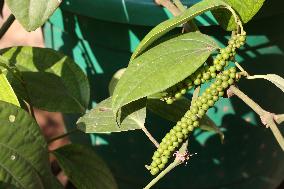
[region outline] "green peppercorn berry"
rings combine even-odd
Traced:
[[[205,83],[206,80],[203,78],[201,78],[201,83]]]
[[[210,74],[212,78],[215,78],[217,74],[216,73],[212,73]]]
[[[194,80],[194,84],[196,85],[200,85],[201,84],[201,80],[198,78]]]
[[[171,135],[175,135],[176,133],[177,132],[173,129],[171,129],[170,132]]]
[[[199,125],[199,121],[194,121],[193,126],[194,127],[198,127]]]
[[[213,62],[214,66],[215,65],[219,64],[219,61],[216,57]]]
[[[182,117],[180,122],[181,122],[179,125],[183,124],[181,123],[186,123],[187,119],[184,117]]]
[[[210,107],[214,106],[214,101],[213,100],[209,100],[207,103],[208,106]]]
[[[222,55],[220,54],[219,53],[216,57],[217,60],[221,60],[222,59]]]
[[[162,145],[162,142],[159,146],[159,148],[164,149],[162,150],[166,150],[168,147],[168,145],[164,143]]]
[[[159,168],[155,167],[156,168],[154,168],[149,172],[153,175],[155,175],[159,172]]]
[[[203,110],[207,111],[209,108],[210,107],[206,104],[203,104],[202,107]]]
[[[160,148],[158,148],[157,151],[161,154],[165,153],[164,152],[164,150]]]
[[[168,163],[168,158],[164,156],[162,156],[161,159],[162,163],[164,164]]]
[[[202,102],[200,101],[198,101],[196,102],[198,107],[201,107],[202,106]]]
[[[206,99],[209,100],[210,100],[214,97],[210,94],[212,93],[208,94],[206,94]]]
[[[178,138],[178,143],[182,143],[183,141],[184,140],[180,138],[179,140]]]
[[[192,115],[191,118],[192,121],[195,121],[199,118],[195,115]]]
[[[229,40],[228,44],[231,45],[233,45],[235,43],[234,40]]]
[[[173,104],[174,100],[173,102],[173,99],[169,98],[171,99],[167,99],[166,102],[168,104]]]
[[[168,146],[168,150],[171,152],[174,151],[175,148],[172,146]]]
[[[225,49],[223,47],[220,51],[220,54],[222,54],[226,53]]]
[[[228,70],[232,73],[236,73],[236,71],[237,71],[235,67],[232,67]]]
[[[172,153],[168,150],[164,150],[163,154],[164,156],[168,156]]]
[[[213,101],[215,102],[219,100],[219,96],[215,95],[213,97]]]
[[[188,127],[187,126],[187,123],[182,123],[181,127],[184,128]]]
[[[153,157],[160,157],[162,155],[157,151],[155,151]]]
[[[236,79],[236,73],[230,73],[230,78],[234,79],[235,77]]]
[[[207,103],[207,98],[205,96],[201,98],[201,102],[203,103]]]
[[[222,68],[226,65],[226,61],[224,60],[222,60],[222,62],[221,60],[219,65],[223,66],[222,67]],[[218,71],[220,71],[219,69]]]
[[[155,162],[158,166],[161,162],[161,159],[156,159]]]
[[[211,95],[213,95],[213,96],[218,94],[218,91],[216,89],[212,89],[211,91]],[[217,86],[217,88],[218,88],[218,87]]]
[[[219,94],[219,98],[220,97],[224,96],[224,92],[222,91],[220,92],[219,92],[218,96]]]
[[[178,93],[175,94],[175,98],[177,99],[181,98],[182,94],[178,92]]]
[[[190,119],[187,119],[187,124],[190,125],[194,122]]]
[[[185,95],[187,90],[184,88],[180,90],[180,93],[184,95],[184,93]]]
[[[173,142],[172,146],[174,147],[178,147],[179,145],[179,143],[177,142]]]
[[[158,164],[154,161],[149,165],[153,168],[154,168],[158,166]]]
[[[209,80],[210,78],[210,74],[208,73],[204,73],[203,76],[204,81],[205,80]]]
[[[215,66],[211,66],[210,65],[209,70],[211,73],[215,73],[216,71],[216,70]]]
[[[158,166],[161,170],[164,169],[165,165],[166,164],[159,164]]]
[[[228,84],[231,85],[235,82],[234,81],[231,77],[228,81]]]
[[[208,88],[204,91],[207,93],[211,93],[211,89],[209,88]]]
[[[207,93],[211,93],[211,89],[216,89],[217,85],[214,83],[212,83],[209,88],[206,88],[210,91],[209,92],[206,90]]]
[[[228,81],[229,80],[229,76],[227,75],[222,75],[222,80],[224,81]],[[226,69],[226,71],[227,71],[227,70]]]
[[[173,129],[177,132],[178,132],[182,130],[182,127],[178,125],[176,125]],[[172,137],[172,136],[171,135],[171,137]]]
[[[205,112],[203,109],[199,109],[198,113],[198,117],[200,117],[200,118],[204,116]]]
[[[185,136],[186,135],[190,132],[187,130],[187,127],[183,129],[182,132]]]
[[[189,132],[193,131],[194,128],[193,125],[189,125],[187,128]]]
[[[177,132],[176,135],[178,139],[182,139],[184,137],[182,133],[183,132]]]
[[[225,49],[226,53],[231,53],[232,52],[232,48],[229,46],[228,45]]]
[[[221,83],[221,86],[218,86],[217,89],[218,92],[223,91],[223,88]],[[218,94],[219,93],[215,94],[218,95]]]
[[[192,107],[190,111],[193,113],[191,114],[197,114],[198,110],[198,108],[194,107]]]
[[[187,111],[185,115],[185,117],[190,118],[192,114],[191,111]]]
[[[172,136],[170,140],[173,142],[175,142],[179,139],[175,136]]]
[[[219,63],[217,66],[216,64],[216,69],[217,71],[221,71],[223,68]]]
[[[168,146],[172,145],[172,141],[170,140],[168,140],[164,143]]]
[[[225,89],[228,88],[229,85],[227,81],[223,81],[222,83],[222,87]]]
[[[230,71],[229,70],[225,70],[224,69],[223,74],[228,76],[230,73]]]

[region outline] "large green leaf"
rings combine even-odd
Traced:
[[[49,164],[49,156],[46,142],[40,131],[39,127],[32,117],[27,112],[12,104],[0,101],[0,167],[0,182],[3,185],[11,185],[12,188],[31,189],[53,189],[62,188],[62,186],[58,183],[56,178],[52,175]]]
[[[7,59],[9,66],[15,66],[21,72],[21,76],[24,82],[19,82],[19,80],[12,76],[8,77],[9,80],[19,98],[21,97],[27,101],[31,100],[32,105],[40,109],[43,109],[49,111],[58,111],[67,113],[80,112],[84,112],[88,105],[90,95],[90,91],[88,81],[85,75],[76,63],[66,56],[58,52],[51,49],[28,47],[14,47],[12,48],[4,49],[1,53],[3,57]]]
[[[191,32],[193,33],[188,33],[161,43],[132,61],[119,81],[113,94],[113,100],[112,107],[115,114],[122,106],[123,106],[131,102],[164,90],[183,80],[197,70],[206,61],[210,54],[218,48],[218,47],[214,40],[208,36],[197,32]]]
[[[158,25],[149,32],[140,43],[133,54],[131,58],[131,61],[135,58],[140,54],[156,40],[171,30],[193,19],[197,16],[202,14],[207,11],[211,10],[220,9],[227,9],[230,7],[222,0],[204,0],[194,5],[185,11],[180,15],[178,16],[165,21]],[[235,14],[234,11],[233,14]]]
[[[11,86],[3,72],[0,70],[0,100],[3,101],[11,103],[17,106],[20,106],[19,102],[16,95],[15,94]]]
[[[32,31],[43,25],[48,18],[52,15],[61,2],[61,0],[10,0],[6,0],[6,2],[10,9],[12,13],[26,30],[28,31]]]
[[[262,7],[265,0],[222,0],[231,6],[240,16],[241,19],[243,23],[246,23],[250,21],[253,17],[259,10]],[[235,21],[231,13],[227,10],[216,10],[212,12],[216,18],[221,25],[227,30],[231,31],[237,28],[236,27]]]
[[[113,113],[111,105],[112,101],[111,97],[98,104],[95,108],[91,110],[86,114],[78,120],[77,125],[79,129],[86,133],[104,133],[117,132],[133,130],[139,129],[143,129],[145,121],[146,115],[146,109],[144,100],[140,100],[134,103],[129,104],[122,108],[118,117],[121,123],[119,127],[118,127],[116,122],[116,118]]]
[[[118,188],[114,178],[111,173],[111,172],[105,163],[91,148],[83,146],[76,144],[72,144],[60,148],[54,151],[53,152],[57,159],[60,166],[73,184],[74,184],[76,188],[81,189],[116,189]]]

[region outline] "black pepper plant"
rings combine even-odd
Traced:
[[[221,98],[229,98],[234,95],[240,98],[258,114],[263,124],[272,131],[280,146],[284,151],[284,140],[276,125],[284,122],[284,116],[271,113],[263,109],[238,88],[237,84],[240,79],[250,79],[263,78],[273,83],[284,92],[284,79],[274,74],[250,76],[238,63],[235,58],[239,49],[246,44],[246,33],[243,25],[253,18],[266,0],[203,0],[186,9],[179,0],[155,0],[157,4],[165,7],[175,16],[161,23],[152,29],[144,38],[133,53],[127,68],[119,71],[114,76],[109,85],[110,97],[100,103],[93,109],[85,113],[89,103],[89,95],[90,91],[86,76],[71,59],[60,53],[50,49],[30,47],[13,47],[0,50],[0,159],[0,188],[50,189],[63,187],[51,172],[48,157],[50,153],[55,156],[60,166],[73,184],[78,188],[116,189],[117,185],[110,171],[94,151],[84,146],[73,144],[60,148],[51,152],[47,149],[49,143],[67,136],[75,131],[82,131],[86,133],[104,133],[128,131],[137,129],[141,129],[155,146],[153,153],[145,167],[154,178],[144,189],[150,188],[175,167],[188,161],[192,155],[187,151],[190,146],[190,136],[196,128],[202,128],[205,122],[211,130],[218,132],[223,139],[223,134],[212,122],[206,113]],[[61,1],[28,1],[6,0],[12,13],[0,30],[1,39],[16,18],[28,32],[41,26],[49,17],[59,5]],[[65,113],[79,113],[84,114],[77,122],[77,129],[48,141],[44,139],[39,129],[34,116],[34,108]],[[222,28],[231,32],[227,47],[221,48],[212,37],[200,32],[194,22],[194,18],[210,10]],[[146,109],[176,123],[163,138],[159,143],[145,127]],[[172,30],[182,27],[182,32],[169,38],[163,38]],[[188,94],[193,91],[193,97],[188,99]],[[183,105],[183,111],[176,107]],[[199,93],[202,86],[203,92]]]

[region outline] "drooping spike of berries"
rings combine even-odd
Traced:
[[[152,163],[148,167],[152,175],[156,175],[160,170],[164,169],[165,165],[168,163],[169,159],[177,148],[180,147],[183,142],[187,139],[189,135],[195,128],[199,126],[199,119],[203,117],[209,108],[213,106],[218,99],[224,95],[224,91],[231,85],[234,83],[236,76],[236,68],[233,67],[217,75],[216,79],[204,93],[195,100],[192,104],[190,108],[185,114],[162,140],[158,148],[155,152],[152,158]]]
[[[229,40],[228,45],[227,47],[221,49],[220,52],[215,58],[213,62],[213,65],[207,66],[209,65],[205,65],[198,69],[194,74],[182,81],[176,85],[166,90],[161,100],[165,101],[167,104],[171,104],[182,96],[189,90],[196,86],[198,86],[214,78],[216,78],[217,73],[223,70],[228,64],[230,60],[233,60],[236,54],[236,49],[241,47],[245,43],[246,37],[246,33],[244,32],[245,33],[235,35]]]

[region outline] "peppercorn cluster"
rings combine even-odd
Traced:
[[[148,168],[152,175],[156,175],[160,170],[164,169],[165,165],[167,164],[169,159],[175,150],[187,139],[189,135],[195,128],[199,126],[199,119],[203,117],[209,108],[213,106],[218,99],[224,95],[224,91],[231,85],[234,83],[236,76],[236,69],[237,68],[233,67],[224,71],[216,76],[216,79],[204,93],[192,102],[190,109],[185,114],[170,131],[162,140],[158,148],[154,153],[152,158],[152,162]]]
[[[246,39],[246,34],[244,31],[244,33],[233,36],[229,41],[227,47],[221,49],[219,54],[218,54],[214,60],[212,65],[208,66],[208,65],[203,66],[196,71],[195,73],[184,80],[166,90],[161,100],[165,101],[167,104],[171,104],[178,99],[183,95],[189,90],[193,88],[194,86],[198,86],[216,77],[217,73],[221,71],[228,65],[229,61],[229,60],[233,60],[236,54],[236,49],[241,47],[244,43]]]

